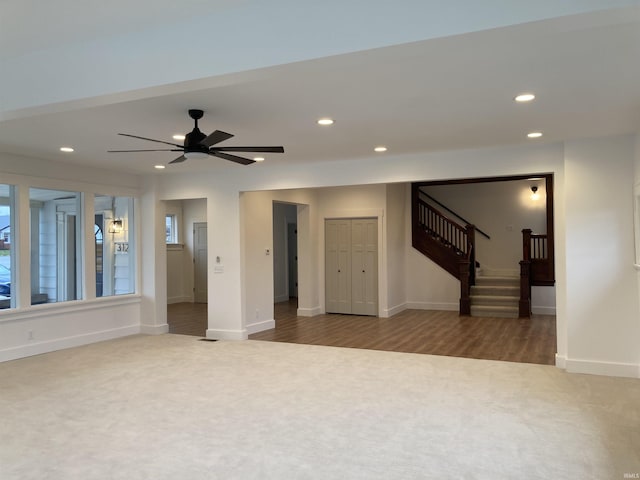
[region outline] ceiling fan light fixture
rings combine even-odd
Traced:
[[[160,170],[165,169],[165,165],[155,165],[154,167],[155,169],[159,169]]]
[[[262,162],[266,159],[263,157],[261,157],[257,156],[259,157],[254,157],[254,161],[258,162]]]
[[[203,159],[208,157],[208,153],[203,152],[199,151],[193,151],[191,152],[184,152],[184,156],[188,159]]]
[[[181,141],[185,140],[186,136],[183,134],[176,134],[171,137],[175,140],[177,140]]]

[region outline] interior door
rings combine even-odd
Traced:
[[[378,308],[377,303],[377,218],[352,219],[352,241],[351,245],[352,255],[352,313],[360,315],[377,315]]]
[[[352,313],[351,300],[351,220],[329,219],[325,221],[325,281],[326,311],[332,313]]]
[[[196,222],[193,229],[194,241],[194,303],[208,303],[208,291],[207,287],[208,273],[207,258],[208,260],[207,243],[207,222]]]

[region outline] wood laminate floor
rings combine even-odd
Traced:
[[[169,333],[198,336],[204,337],[208,326],[207,307],[207,303],[177,303],[167,305],[167,322],[169,326]]]
[[[551,365],[555,363],[556,343],[555,316],[535,315],[530,319],[517,319],[460,317],[457,312],[416,310],[406,310],[390,318],[329,314],[312,317],[296,317],[297,302],[292,301],[275,304],[276,328],[250,335],[249,339],[281,342],[417,353]],[[206,331],[206,304],[175,304],[168,307],[168,320],[171,333],[204,336]]]

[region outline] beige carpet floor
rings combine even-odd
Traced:
[[[640,380],[568,374],[555,367],[447,357],[255,341],[235,342],[205,342],[189,336],[166,335],[130,337],[0,364],[0,479],[151,479],[492,479],[620,479],[640,473]]]

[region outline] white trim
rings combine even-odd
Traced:
[[[137,334],[141,333],[139,325],[133,325],[98,332],[94,332],[39,342],[0,350],[0,362],[2,362],[50,352],[94,343]]]
[[[566,371],[570,373],[577,373],[598,375],[635,378],[640,378],[640,364],[619,363],[578,359],[566,359]]]
[[[323,314],[323,309],[319,306],[311,308],[298,308],[296,314],[297,316],[306,317],[311,317]]]
[[[101,309],[108,309],[115,306],[120,306],[141,303],[141,296],[137,294],[128,294],[124,295],[117,295],[86,300],[69,301],[29,306],[22,308],[0,310],[0,323],[43,317],[68,313],[75,313],[83,311]]]
[[[408,308],[406,303],[403,303],[388,309],[384,309],[381,311],[380,318],[388,318],[393,316],[407,309]]]
[[[275,320],[266,320],[250,324],[246,326],[246,330],[248,335],[249,335],[263,331],[273,329],[275,328]]]
[[[459,303],[431,302],[406,302],[406,309],[429,310],[457,311],[459,310]]]
[[[206,338],[214,340],[247,340],[248,338],[247,329],[239,330],[211,329],[206,329]]]
[[[169,333],[169,324],[157,325],[148,325],[142,324],[140,327],[140,333],[150,335],[157,335]]]
[[[566,369],[566,356],[557,354],[556,352],[555,357],[555,366],[561,369]]]

